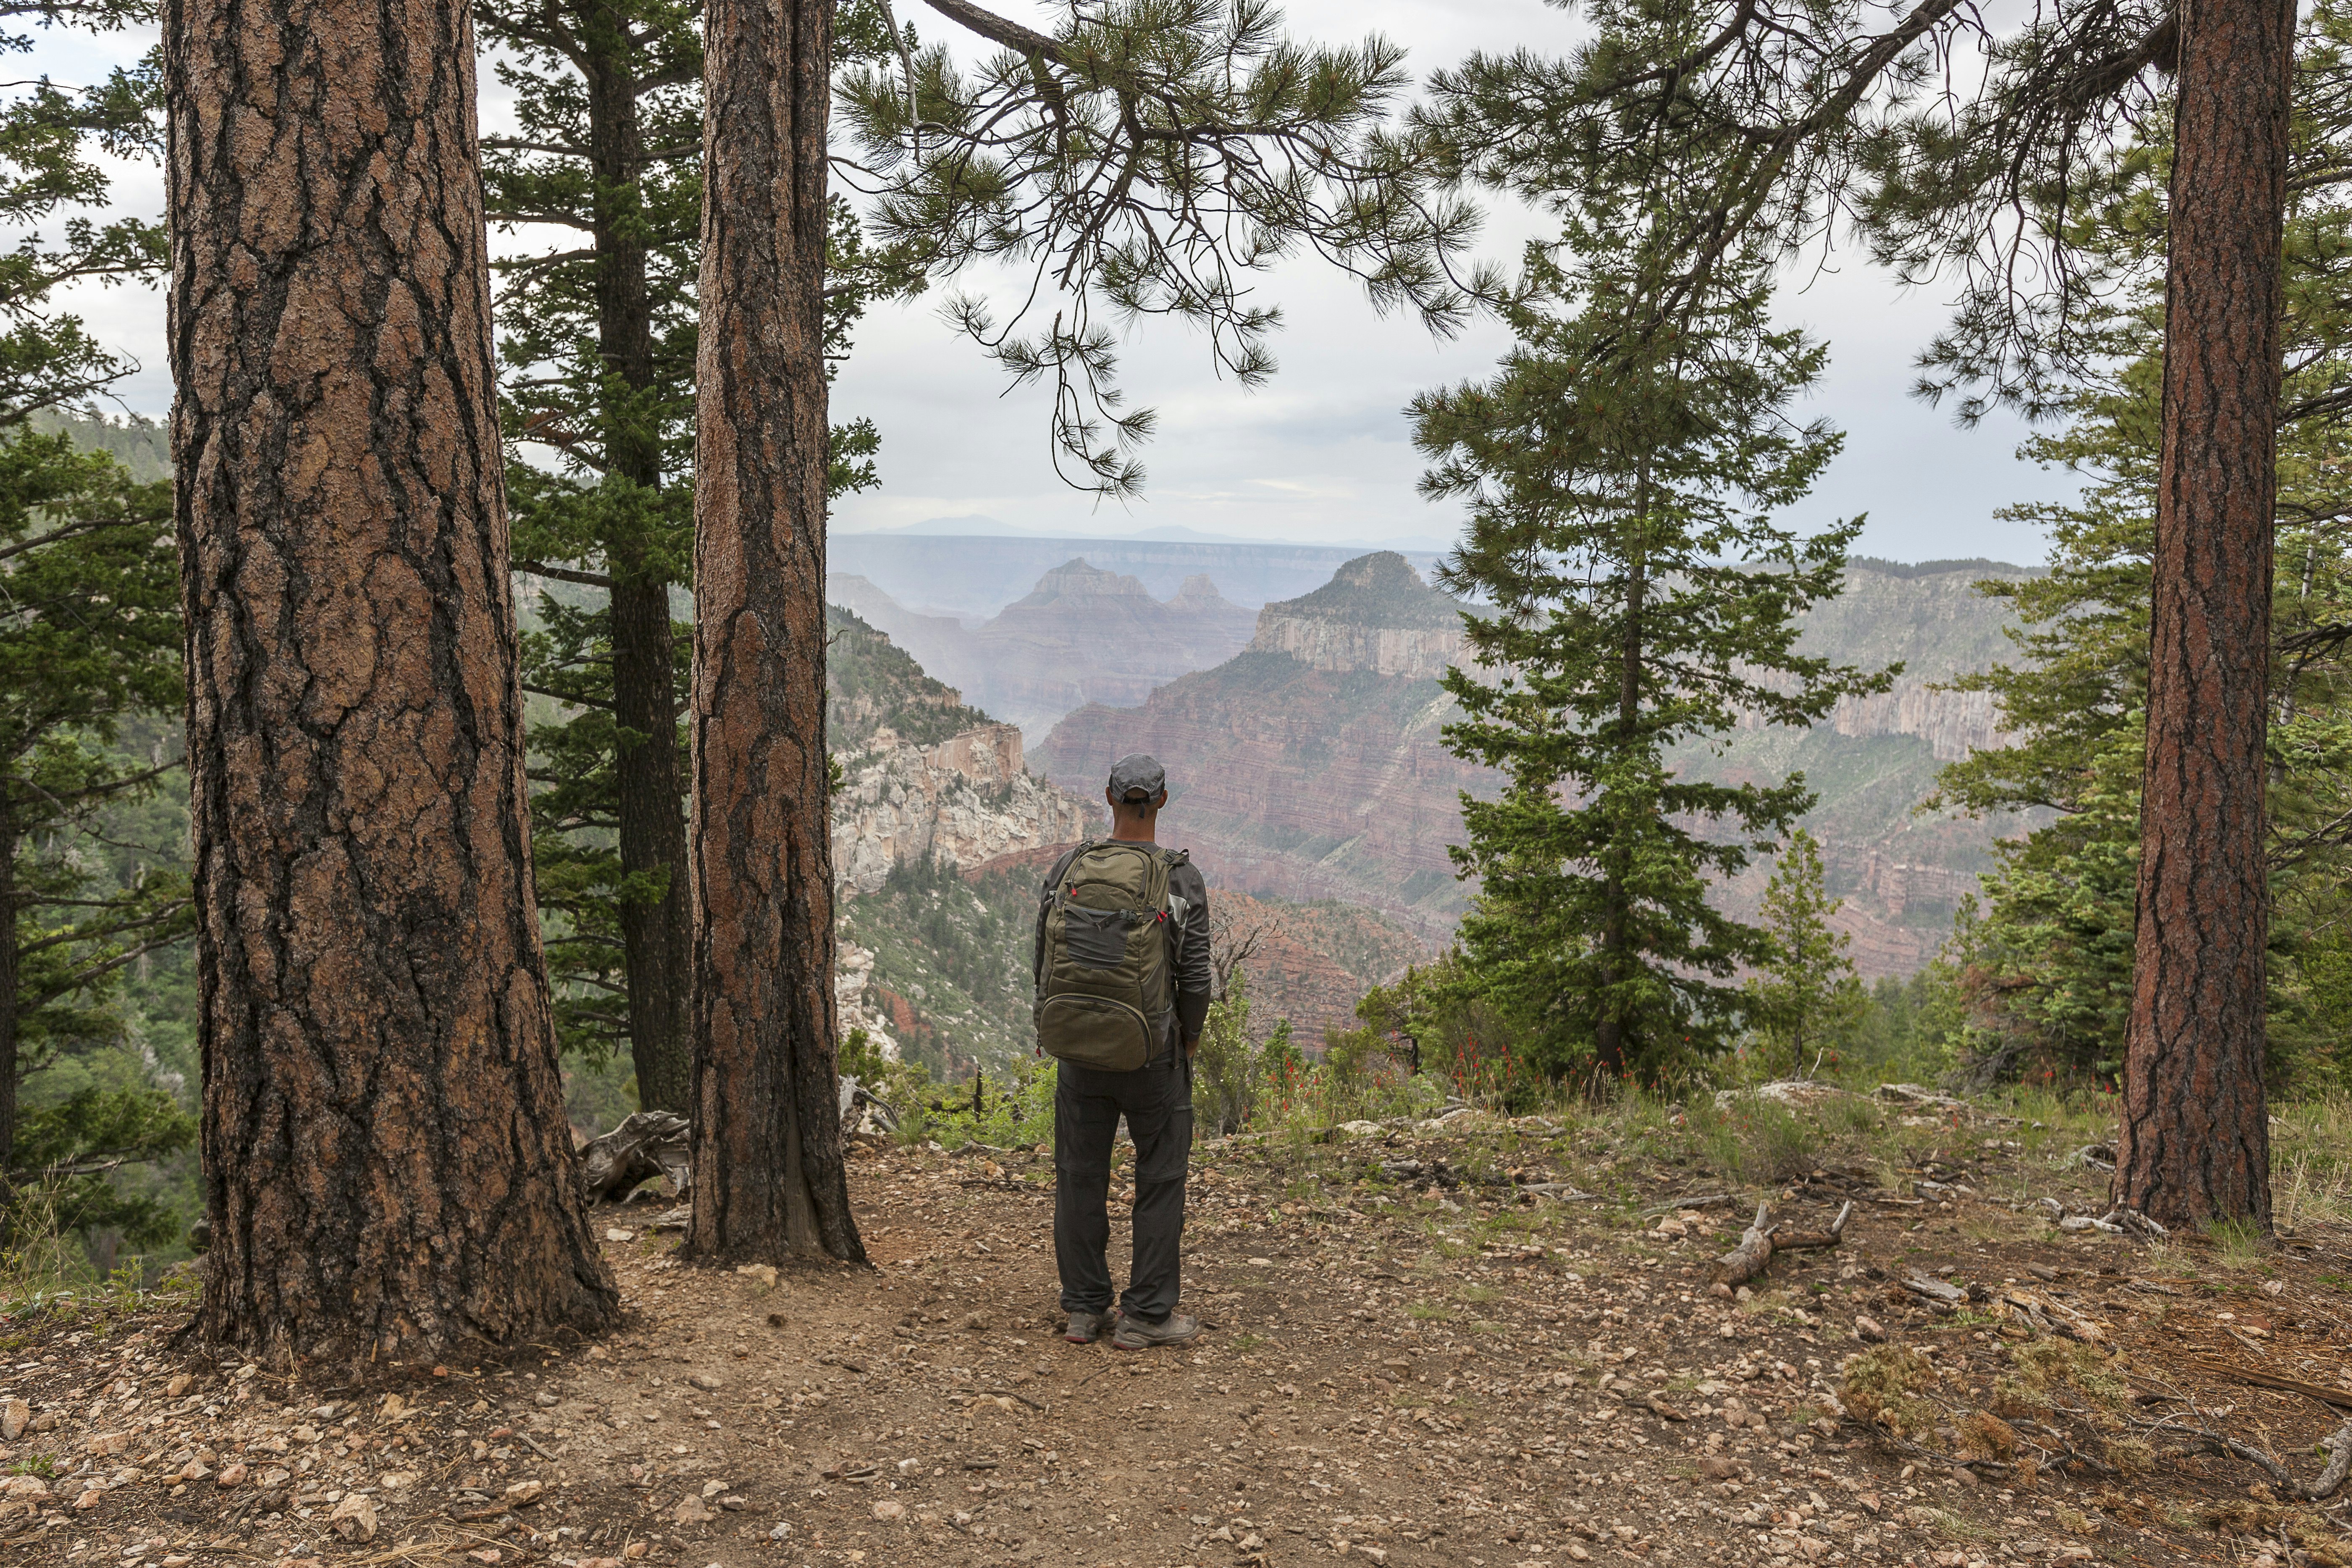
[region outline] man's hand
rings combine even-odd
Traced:
[[[1195,1036],[1184,1039],[1183,1044],[1184,1054],[1189,1061],[1194,1056],[1199,1041],[1199,1037]]]

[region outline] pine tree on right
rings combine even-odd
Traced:
[[[1453,850],[1459,872],[1482,885],[1460,931],[1463,983],[1519,1023],[1535,1064],[1596,1094],[1671,1083],[1728,1043],[1744,1011],[1738,977],[1775,956],[1769,932],[1730,916],[1710,894],[1778,844],[1814,800],[1801,773],[1780,780],[1712,779],[1694,765],[1742,726],[1817,723],[1843,696],[1885,690],[1899,667],[1869,673],[1801,651],[1799,617],[1839,591],[1860,517],[1805,536],[1774,519],[1806,495],[1843,440],[1822,421],[1801,422],[1791,406],[1822,375],[1826,347],[1769,322],[1770,263],[1759,254],[1727,255],[1696,293],[1671,288],[1685,259],[1658,253],[1658,195],[1642,187],[1622,199],[1587,193],[1557,244],[1531,248],[1521,287],[1503,310],[1517,341],[1493,379],[1423,395],[1412,406],[1427,496],[1466,502],[1465,537],[1440,578],[1479,607],[1465,620],[1470,662],[1447,677],[1460,713],[1444,733],[1453,751],[1502,773],[1498,799],[1464,798],[1465,842]]]

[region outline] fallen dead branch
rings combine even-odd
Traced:
[[[2088,1232],[2138,1235],[2145,1237],[2160,1238],[2171,1236],[2168,1227],[2136,1210],[2113,1205],[2103,1215],[2072,1212],[2066,1205],[2053,1197],[2040,1200],[2040,1207],[2061,1231],[2072,1234]]]
[[[2012,1471],[2016,1467],[2011,1463],[1988,1458],[1968,1458],[1937,1449],[1904,1437],[1883,1427],[1873,1427],[1874,1431],[1880,1441],[1899,1453],[1953,1469],[1966,1469],[2000,1475]]]
[[[1844,1203],[1830,1227],[1822,1231],[1780,1231],[1778,1226],[1768,1226],[1769,1205],[1759,1202],[1756,1215],[1735,1247],[1717,1259],[1712,1289],[1716,1294],[1727,1295],[1737,1287],[1762,1273],[1777,1252],[1837,1247],[1853,1209],[1853,1202]]]
[[[2252,1445],[2202,1425],[2188,1425],[2168,1416],[2155,1422],[2139,1424],[2146,1431],[2178,1433],[2193,1438],[2195,1448],[2241,1458],[2266,1473],[2277,1492],[2305,1501],[2323,1501],[2336,1494],[2352,1474],[2352,1419],[2319,1445],[2330,1453],[2331,1458],[2315,1481],[2304,1482],[2276,1458]]]
[[[2085,1344],[2104,1344],[2108,1335],[2099,1323],[2047,1294],[2013,1288],[2000,1292],[1997,1299],[2033,1333],[2043,1336],[2061,1335]]]
[[[1852,1215],[1854,1204],[1850,1200],[1843,1204],[1829,1227],[1822,1230],[1786,1231],[1776,1228],[1773,1237],[1774,1251],[1830,1248],[1841,1244],[1843,1231]]]
[[[1747,1228],[1738,1245],[1717,1259],[1712,1289],[1718,1293],[1727,1294],[1732,1288],[1756,1276],[1768,1265],[1773,1250],[1770,1230],[1765,1224],[1769,1210],[1766,1204],[1759,1202],[1754,1219]]]
[[[2252,1385],[2294,1393],[2336,1408],[2352,1410],[2352,1390],[2321,1384],[2253,1368],[2247,1368],[2211,1358],[2193,1356],[2188,1359],[2190,1365],[2200,1371]]]

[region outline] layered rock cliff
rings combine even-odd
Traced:
[[[898,743],[929,744],[992,722],[988,715],[964,703],[961,693],[927,674],[921,665],[881,631],[840,604],[827,605],[827,750],[835,754],[859,750],[878,731],[889,729]]]
[[[902,862],[975,865],[1015,850],[1080,838],[1098,816],[1071,794],[1028,772],[1023,762],[1021,731],[1011,725],[989,723],[926,747],[905,742],[888,728],[876,731],[858,751],[838,756],[844,778],[833,808],[835,880],[866,892],[877,891]]]
[[[964,703],[960,692],[940,681],[861,617],[836,605],[828,608],[828,749],[841,775],[832,811],[836,882],[861,891],[874,892],[901,863],[974,865],[1013,851],[1080,837],[1093,815],[1082,801],[1029,772],[1024,760],[1021,731]]]
[[[1455,710],[1436,678],[1460,645],[1459,604],[1427,585],[1402,557],[1383,552],[1350,563],[1314,594],[1264,607],[1252,645],[1223,666],[1172,680],[1134,709],[1091,704],[1066,717],[1032,755],[1033,763],[1058,781],[1079,785],[1127,751],[1150,751],[1170,769],[1170,842],[1189,844],[1213,885],[1296,900],[1340,899],[1391,911],[1424,934],[1443,934],[1465,903],[1446,848],[1460,837],[1460,793],[1492,794],[1498,781],[1445,751],[1439,731]]]
[[[841,776],[831,814],[838,900],[836,1000],[843,1029],[863,1029],[889,1053],[950,1073],[982,1060],[1001,1070],[1014,1055],[1026,1015],[1024,940],[995,910],[961,891],[956,868],[1085,836],[1100,811],[1026,770],[1020,731],[971,707],[860,616],[838,605],[829,608],[828,746]]]
[[[887,1060],[907,1060],[906,1048],[896,1033],[898,1026],[882,1001],[882,988],[872,984],[877,954],[845,935],[837,935],[835,986],[838,1024],[844,1038],[862,1030],[876,1045]]]
[[[1149,750],[1170,769],[1171,831],[1194,850],[1213,883],[1296,899],[1344,898],[1388,910],[1440,937],[1467,904],[1446,849],[1460,839],[1460,795],[1491,797],[1500,780],[1449,753],[1440,733],[1457,710],[1436,679],[1460,653],[1460,605],[1425,584],[1403,560],[1375,555],[1352,562],[1316,594],[1265,607],[1250,647],[1223,666],[1168,684],[1134,709],[1091,705],[1070,714],[1031,753],[1038,769],[1067,783],[1089,780],[1121,752]],[[2015,824],[1918,816],[1941,763],[2000,741],[1989,699],[1930,688],[2007,654],[2000,605],[1972,592],[1976,579],[2017,572],[1982,562],[1919,569],[1858,562],[1843,595],[1807,618],[1804,649],[1874,668],[1900,658],[1906,668],[1889,693],[1848,701],[1810,731],[1749,728],[1673,758],[1681,772],[1728,781],[1778,780],[1801,770],[1822,798],[1807,824],[1822,839],[1832,890],[1848,900],[1841,917],[1865,973],[1905,973],[1930,955],[1948,931],[1953,910],[1990,863],[1990,844]],[[1722,890],[1724,904],[1741,914],[1754,911],[1769,867],[1759,866]]]
[[[1402,554],[1381,552],[1344,564],[1328,584],[1297,599],[1269,605],[1259,613],[1249,647],[1255,651],[1286,654],[1312,668],[1333,672],[1364,671],[1412,680],[1435,680],[1462,653],[1461,604],[1429,589]]]

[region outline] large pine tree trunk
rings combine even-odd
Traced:
[[[474,39],[463,0],[166,0],[173,441],[185,609],[204,1097],[204,1181],[213,1239],[200,1330],[279,1363],[314,1354],[388,1363],[614,1322],[617,1295],[591,1237],[569,1143],[530,879],[514,622],[493,384],[485,233],[474,123]]]
[[[2203,0],[2183,9],[2171,200],[2162,458],[2158,500],[2137,947],[2115,1196],[2168,1225],[2242,1218],[2270,1225],[2264,1058],[2268,904],[2264,849],[2265,747],[2276,425],[2280,381],[2281,256],[2294,11],[2292,0]]]
[[[716,1260],[772,1260],[789,1254],[864,1257],[848,1202],[835,1097],[833,899],[824,720],[824,528],[827,430],[822,332],[831,0],[711,0],[706,11],[706,171],[698,371],[693,845],[697,1037],[691,1251]]]
[[[614,763],[618,853],[625,875],[667,879],[660,900],[624,901],[618,921],[625,959],[631,1046],[642,1107],[687,1112],[691,1109],[692,1061],[689,1010],[691,945],[668,574],[635,533],[606,540],[615,721],[630,737],[620,743]],[[583,33],[590,49],[586,79],[592,167],[598,188],[594,209],[599,344],[606,370],[633,393],[656,384],[652,310],[639,192],[644,166],[638,94],[629,75],[625,18],[602,6],[590,12]],[[606,410],[607,458],[613,473],[651,490],[663,484],[659,442],[647,413],[615,406]]]

